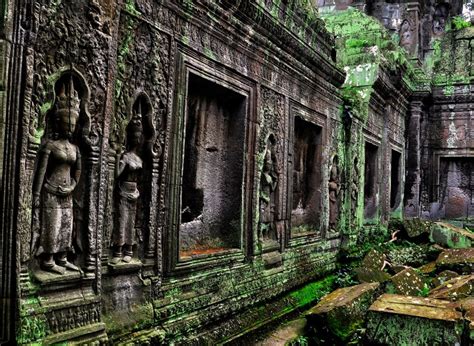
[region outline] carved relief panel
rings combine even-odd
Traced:
[[[166,155],[167,107],[169,95],[170,37],[127,13],[122,13],[119,30],[119,42],[117,50],[117,78],[115,86],[115,114],[111,123],[110,147],[108,159],[109,176],[103,244],[104,248],[111,249],[102,259],[104,264],[109,263],[113,265],[128,263],[140,264],[139,259],[145,259],[146,266],[156,264],[158,241],[162,227],[164,203],[164,177],[162,173],[166,163]]]
[[[258,168],[260,176],[259,195],[259,211],[258,240],[264,251],[280,248],[284,241],[285,232],[286,206],[284,202],[286,199],[286,181],[283,172],[286,167],[284,158],[286,149],[285,144],[286,133],[285,128],[285,97],[266,87],[261,87],[261,102],[260,109],[261,123],[258,146]]]

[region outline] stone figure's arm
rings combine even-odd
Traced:
[[[72,185],[74,186],[73,189],[74,189],[79,181],[81,175],[82,169],[82,163],[81,156],[78,146],[77,148],[77,152],[75,168]]]
[[[39,203],[40,195],[43,184],[44,178],[46,173],[49,157],[51,151],[47,144],[43,146],[45,147],[40,148],[38,155],[38,161],[33,183],[33,204],[35,207],[39,207]]]
[[[120,156],[120,160],[117,156],[117,161],[118,161],[116,165],[116,178],[120,177],[120,176],[123,172],[125,170],[126,164],[124,159],[124,155],[123,154]]]

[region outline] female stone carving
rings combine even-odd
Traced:
[[[337,164],[337,156],[333,158],[333,162],[330,173],[330,179],[328,184],[329,192],[329,231],[336,231],[337,220],[338,214],[338,197],[340,189],[339,174]]]
[[[276,233],[275,220],[276,198],[276,190],[278,182],[278,170],[271,140],[269,140],[266,151],[265,152],[263,168],[261,177],[260,194],[260,225],[263,240],[268,239],[276,240],[277,237]]]
[[[52,112],[53,117],[52,121],[55,131],[53,139],[49,139],[40,147],[33,187],[34,223],[34,232],[32,244],[37,256],[40,256],[40,266],[43,270],[61,274],[67,269],[79,271],[79,268],[67,261],[67,252],[71,250],[73,226],[73,207],[72,194],[79,180],[81,172],[81,157],[79,149],[71,140],[76,127],[76,123],[79,117],[80,107],[80,100],[74,88],[72,77],[69,84],[63,83],[57,96],[55,108]]]
[[[143,162],[138,153],[141,145],[142,135],[141,106],[138,102],[138,110],[134,115],[127,128],[127,150],[123,153],[117,166],[116,178],[117,182],[116,186],[118,205],[118,214],[117,225],[113,234],[113,257],[111,261],[112,264],[117,264],[122,261],[127,263],[131,261],[133,254],[133,246],[136,242],[135,237],[135,225],[137,201],[140,194],[137,188],[137,179],[143,165]]]

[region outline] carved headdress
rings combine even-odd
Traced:
[[[56,99],[56,103],[57,107],[56,110],[56,114],[57,120],[64,120],[66,119],[71,122],[75,123],[79,117],[80,107],[80,100],[77,92],[74,88],[72,76],[67,86],[66,82],[62,84],[60,90]]]

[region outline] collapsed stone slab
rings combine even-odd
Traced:
[[[366,313],[369,307],[373,302],[375,298],[379,283],[364,283],[355,286],[340,288],[327,295],[313,308],[308,311],[306,315],[309,325],[317,326],[318,330],[323,330],[334,336],[341,341],[347,341],[353,333],[364,324]]]
[[[443,251],[437,258],[436,263],[437,268],[447,269],[451,269],[460,272],[464,272],[468,274],[472,274],[474,267],[474,248],[468,248],[464,249],[448,249]]]
[[[436,222],[432,224],[430,231],[430,241],[445,247],[454,248],[470,248],[474,243],[474,233],[469,231],[462,228],[456,227],[450,224],[441,222]]]
[[[358,280],[362,282],[384,282],[389,280],[391,276],[387,273],[382,270],[386,262],[386,256],[382,253],[373,249],[366,254],[363,260],[360,268],[356,268],[355,271],[357,275]]]
[[[393,276],[391,280],[394,285],[396,290],[401,294],[406,295],[418,295],[420,291],[422,291],[424,287],[424,280],[418,274],[414,269],[409,267],[401,271]]]
[[[463,316],[461,312],[456,310],[452,303],[442,300],[391,294],[384,294],[375,301],[369,309],[367,329],[367,334],[368,342],[372,344],[403,345],[410,345],[461,344],[463,331]]]
[[[465,275],[463,276],[459,276],[455,278],[449,280],[434,289],[429,292],[429,297],[438,299],[451,300],[456,300],[467,297],[474,293],[474,275]]]

